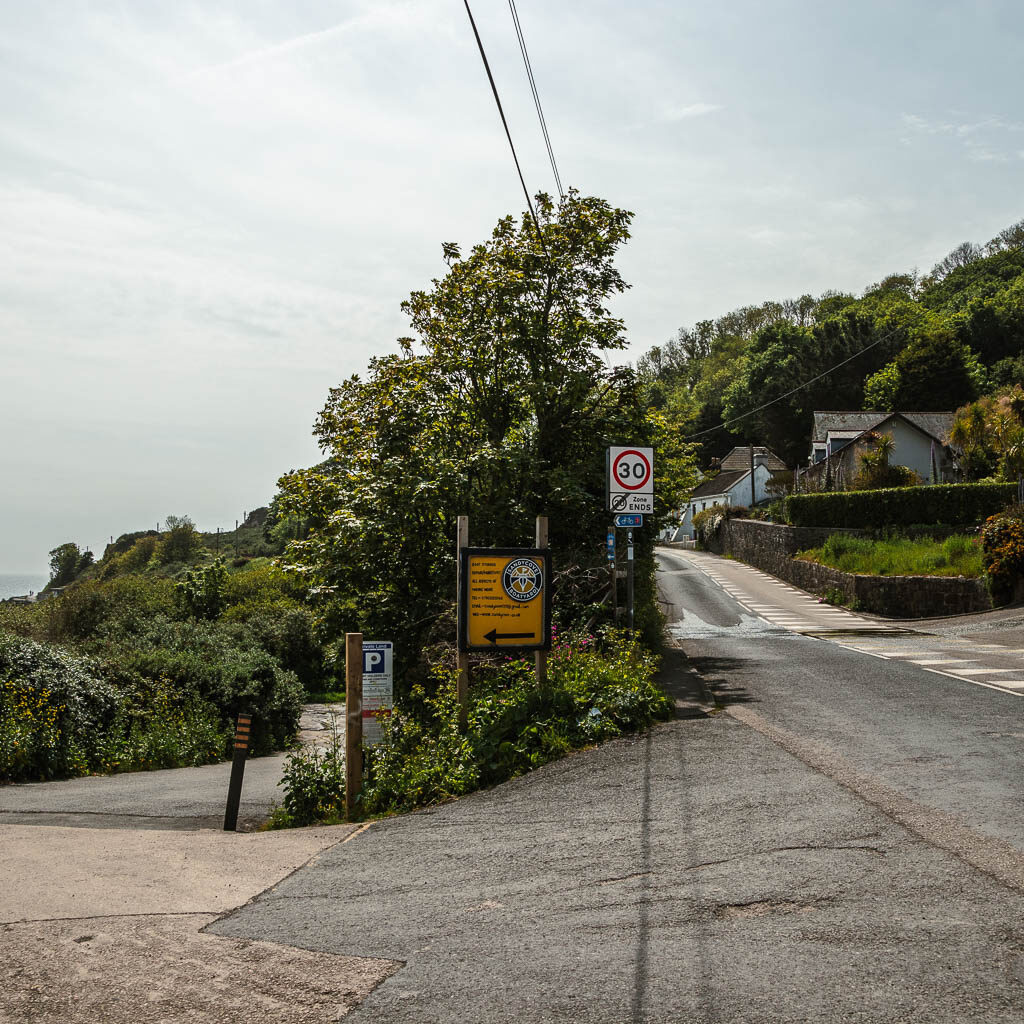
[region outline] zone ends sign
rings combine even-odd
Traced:
[[[607,449],[608,510],[615,513],[653,513],[654,475],[654,448],[642,447],[613,447]]]

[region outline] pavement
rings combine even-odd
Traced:
[[[4,1024],[137,1024],[138,1020],[197,1024],[259,1020],[298,1024],[338,1020],[399,966],[384,959],[317,954],[268,942],[218,939],[204,931],[226,912],[244,904],[355,832],[354,826],[250,834],[197,831],[122,830],[7,824],[0,826],[0,860],[4,865],[0,894],[0,1021]]]

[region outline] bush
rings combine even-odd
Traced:
[[[389,813],[431,804],[522,774],[580,747],[645,726],[671,713],[671,703],[654,681],[657,659],[620,631],[607,630],[599,640],[583,635],[556,645],[549,659],[548,685],[538,689],[530,662],[512,659],[480,664],[474,670],[466,733],[459,732],[454,670],[435,669],[436,690],[430,695],[422,686],[415,687],[406,704],[397,706],[383,727],[383,743],[365,752],[365,787],[360,799],[363,814]],[[335,815],[343,804],[343,773],[339,772],[337,756],[303,753],[291,758],[285,774],[286,809],[274,819],[277,825],[309,823],[310,808],[318,806]]]
[[[73,777],[93,771],[106,772],[205,764],[223,758],[230,733],[221,725],[216,709],[191,694],[178,693],[165,678],[149,682],[123,678],[116,681],[104,676],[101,664],[52,646],[44,646],[30,640],[0,633],[0,779],[15,781]]]
[[[175,586],[175,592],[179,603],[186,614],[195,618],[216,619],[221,613],[226,605],[226,597],[228,574],[223,558],[218,558],[206,567],[198,567],[186,572],[184,576]]]
[[[981,531],[984,566],[994,604],[1004,604],[1014,599],[1024,575],[1024,507],[1016,506],[1000,514],[990,517],[984,524]]]
[[[938,524],[957,525],[975,523],[997,512],[1016,498],[1016,484],[949,484],[941,485],[848,492],[791,495],[783,500],[786,521],[795,526],[812,526],[838,528],[871,528],[904,527],[922,524]]]
[[[303,690],[294,674],[283,669],[271,655],[261,648],[247,628],[200,621],[179,622],[158,616],[136,635],[113,640],[103,647],[101,665],[112,678],[153,681],[166,678],[180,693],[191,693],[216,708],[226,726],[242,711],[254,714],[251,749],[261,755],[293,745],[303,701]]]
[[[187,516],[168,516],[166,522],[167,530],[155,547],[154,556],[159,563],[164,565],[181,562],[188,563],[193,562],[203,551],[202,539],[196,530],[193,521]]]

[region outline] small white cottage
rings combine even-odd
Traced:
[[[689,503],[685,506],[681,524],[668,539],[673,540],[693,539],[693,518],[696,514],[714,506],[751,506],[762,503],[769,498],[768,485],[774,474],[787,469],[785,463],[767,447],[753,446],[753,484],[751,480],[751,449],[745,446],[735,448],[722,460],[720,472],[716,476],[703,480],[692,493]]]

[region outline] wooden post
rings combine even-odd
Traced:
[[[249,744],[252,715],[248,711],[237,715],[232,764],[223,828],[226,831],[235,831],[236,827],[245,767]]]
[[[458,600],[457,623],[457,698],[459,705],[459,728],[464,732],[467,726],[468,698],[470,679],[470,661],[468,652],[460,650],[461,644],[462,620],[463,612],[461,600],[462,588],[462,567],[461,550],[469,546],[469,516],[457,516],[457,596]]]
[[[548,652],[544,650],[536,650],[535,655],[535,674],[538,687],[547,685]],[[535,530],[535,548],[544,549],[548,547],[548,516],[537,516]],[[551,580],[545,580],[544,585],[547,591],[547,599],[550,600],[550,594]]]
[[[363,664],[361,633],[346,633],[346,708],[345,763],[346,780],[345,793],[345,810],[347,819],[352,820],[355,814],[357,797],[361,794],[363,781],[362,737],[362,686]]]

